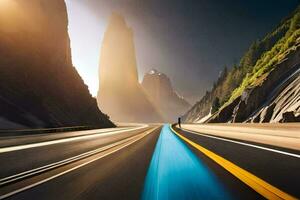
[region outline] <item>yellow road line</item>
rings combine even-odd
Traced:
[[[250,187],[263,196],[268,199],[277,200],[283,200],[281,199],[290,200],[294,200],[298,199],[284,192],[268,183],[252,174],[220,156],[205,148],[194,142],[183,136],[173,129],[171,125],[170,126],[171,130],[183,140],[200,151],[214,161],[232,174]]]

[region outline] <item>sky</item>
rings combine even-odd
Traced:
[[[192,104],[199,100],[206,90],[210,89],[225,65],[229,67],[238,62],[242,55],[255,40],[260,39],[267,33],[274,29],[279,22],[295,9],[299,2],[298,0],[66,0],[69,19],[69,31],[71,42],[73,64],[84,80],[93,96],[96,96],[98,88],[98,72],[101,44],[108,20],[112,12],[118,12],[124,16],[129,26],[133,29],[139,76],[140,82],[145,73],[154,68],[166,74],[171,80],[176,91],[187,99]]]

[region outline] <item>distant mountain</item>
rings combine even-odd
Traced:
[[[299,121],[300,117],[299,81],[300,55],[300,10],[298,7],[293,13],[279,24],[272,32],[268,34],[261,40],[254,42],[242,58],[239,64],[234,66],[229,71],[225,68],[213,87],[212,91],[207,91],[203,98],[198,102],[185,114],[184,118],[186,122],[197,122],[201,121],[214,122],[276,122]]]
[[[106,31],[104,36],[100,58],[100,68],[99,73],[100,85],[97,99],[99,107],[105,112],[108,113],[113,121],[122,122],[162,122],[163,120],[159,112],[147,97],[138,81],[136,58],[134,44],[134,36],[131,28],[127,27],[126,23],[123,17],[115,13],[111,17]]]
[[[31,128],[57,127],[76,126],[109,127],[114,126],[104,114],[100,112],[97,106],[96,101],[90,94],[87,87],[84,83],[72,64],[71,57],[70,43],[68,33],[68,23],[66,7],[64,0],[20,0],[16,1],[6,1],[1,5],[0,12],[0,129]]]
[[[170,79],[163,73],[157,71],[154,69],[145,74],[142,82],[142,86],[146,92],[149,98],[156,106],[160,110],[163,115],[164,119],[170,122],[173,122],[177,120],[177,118],[181,116],[189,109],[190,105],[183,97],[179,96],[173,88]]]

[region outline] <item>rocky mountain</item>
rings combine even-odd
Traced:
[[[179,96],[173,88],[170,79],[163,73],[157,71],[157,70],[153,69],[144,75],[143,80],[141,84],[147,94],[149,98],[162,113],[164,118],[169,122],[176,122],[177,118],[179,117],[189,109],[190,105],[183,97]]]
[[[99,73],[100,84],[97,98],[99,107],[110,116],[113,121],[122,122],[160,122],[164,120],[159,113],[158,109],[153,105],[144,92],[138,80],[136,59],[134,43],[134,38],[132,29],[128,27],[123,17],[115,13],[111,17],[103,40],[100,58],[100,68]]]
[[[64,0],[21,0],[17,1],[5,1],[0,8],[0,129],[29,128],[78,126],[109,127],[115,126],[109,121],[108,117],[99,111],[96,101],[90,94],[87,87],[75,69],[72,64],[71,57],[70,42],[67,29],[68,23],[66,6]]]
[[[300,68],[299,68],[277,86],[272,92],[268,94],[267,100],[249,120],[252,122],[299,122],[300,120]]]
[[[299,44],[300,46],[300,8],[297,8],[292,14],[281,22],[273,31],[268,34],[261,40],[254,42],[242,58],[239,64],[232,67],[229,71],[225,68],[211,91],[207,91],[204,97],[197,103],[185,114],[184,118],[186,122],[197,122],[201,121],[212,122],[288,122],[300,120],[299,101],[299,83],[300,53]]]

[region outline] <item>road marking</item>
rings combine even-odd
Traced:
[[[122,140],[108,145],[91,151],[86,152],[76,156],[72,157],[56,162],[40,167],[26,171],[13,175],[0,179],[0,186],[5,185],[9,183],[14,182],[27,177],[32,176],[36,174],[39,174],[43,172],[48,171],[55,168],[77,161],[96,154],[106,150],[114,147],[121,144],[133,139],[133,138],[139,136],[137,135],[131,137],[123,139]]]
[[[110,132],[105,133],[88,135],[72,137],[70,138],[59,139],[55,140],[42,142],[29,144],[6,147],[0,148],[0,153],[4,153],[21,150],[38,147],[51,145],[56,144],[65,143],[67,142],[80,140],[85,139],[89,139],[99,137],[107,136],[125,132],[137,130],[142,129],[148,127],[148,125],[143,125],[143,126],[135,128]]]
[[[124,145],[119,147],[112,151],[106,153],[100,156],[81,164],[57,174],[42,180],[32,184],[19,189],[6,194],[0,196],[0,200],[7,198],[16,194],[32,188],[39,185],[49,181],[56,178],[73,171],[87,165],[100,159],[116,152],[142,139],[160,127],[156,127],[146,131],[142,134],[140,134],[140,137]],[[135,137],[134,135],[133,137]]]
[[[144,188],[140,200],[161,200],[168,199],[172,200],[183,199],[217,199],[228,200],[233,199],[233,197],[212,171],[204,162],[200,160],[184,142],[172,132],[168,125],[164,125],[162,129],[154,150],[144,183]]]
[[[279,150],[274,149],[261,146],[250,144],[244,142],[234,141],[236,140],[227,139],[219,137],[206,134],[204,134],[194,131],[183,128],[183,130],[187,131],[188,132],[192,133],[206,137],[215,139],[225,141],[242,145],[251,147],[260,149],[277,153],[281,154],[286,155],[297,158],[300,158],[300,155],[298,154],[291,153]]]
[[[290,200],[296,200],[296,198],[290,195],[271,185],[263,180],[259,178],[247,171],[239,167],[231,162],[220,156],[205,148],[194,142],[183,136],[173,129],[171,125],[170,126],[171,130],[179,137],[186,142],[200,151],[232,174],[250,187],[263,196],[268,199],[277,200],[283,200],[281,199]]]

